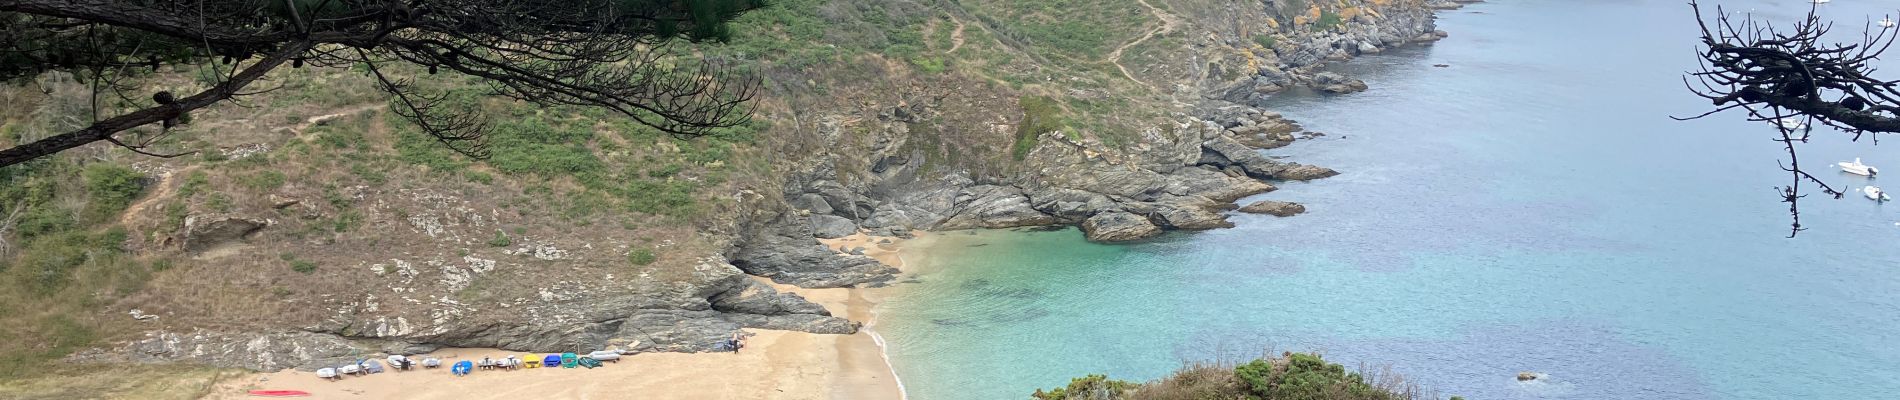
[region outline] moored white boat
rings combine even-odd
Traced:
[[[1785,118],[1775,119],[1776,124],[1783,128],[1790,130],[1800,130],[1806,128],[1807,124],[1799,119]]]
[[[1880,202],[1891,200],[1890,196],[1885,193],[1879,187],[1873,186],[1866,186],[1861,189],[1861,192],[1870,199]]]
[[[1862,163],[1859,157],[1850,162],[1840,162],[1836,164],[1844,172],[1866,176],[1874,176],[1878,174],[1878,169],[1874,167]]]
[[[1877,21],[1877,24],[1882,27],[1894,27],[1897,23],[1890,17],[1885,17],[1881,20]]]
[[[1829,2],[1832,0],[1813,0],[1811,1],[1815,4],[1824,4]]]

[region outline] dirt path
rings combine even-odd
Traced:
[[[952,47],[944,53],[953,53],[959,49],[964,43],[964,34],[965,24],[953,15],[949,15],[953,23],[955,23],[956,27],[952,33]]]
[[[1148,9],[1162,24],[1146,33],[1141,37],[1127,43],[1117,48],[1109,55],[1108,59],[1126,78],[1160,92],[1160,89],[1148,83],[1134,77],[1121,62],[1122,55],[1125,50],[1152,38],[1157,35],[1171,33],[1179,23],[1176,17],[1153,6],[1145,0],[1137,0],[1137,2]]]
[[[155,185],[157,191],[146,196],[126,208],[126,212],[122,213],[120,217],[121,226],[130,226],[135,217],[158,211],[149,209],[162,200],[171,198],[177,187],[174,183],[175,178],[195,170],[196,166],[186,166],[162,175]],[[301,123],[291,128],[292,133],[298,135],[299,139],[307,142],[314,139],[301,134],[316,125],[340,118],[386,107],[384,103],[373,103],[346,108],[336,112],[307,118]]]
[[[161,176],[158,182],[154,185],[158,190],[133,203],[120,216],[120,226],[131,228],[133,217],[146,213],[146,210],[162,199],[171,198],[177,186],[173,184],[175,178],[196,169],[195,167],[185,167],[170,172]]]

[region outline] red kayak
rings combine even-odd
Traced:
[[[311,393],[295,390],[252,390],[248,392],[251,396],[272,397],[300,397],[309,396]]]

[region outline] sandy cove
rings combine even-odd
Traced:
[[[513,371],[480,371],[465,377],[454,377],[445,365],[459,361],[528,353],[492,349],[447,348],[415,358],[436,357],[443,359],[445,368],[376,374],[330,382],[316,377],[314,373],[291,370],[246,375],[223,382],[207,399],[255,399],[245,392],[256,389],[309,391],[314,399],[511,399],[534,398],[586,399],[640,398],[663,399],[903,399],[898,379],[893,374],[875,335],[876,289],[805,289],[772,283],[777,290],[799,294],[841,316],[867,324],[853,335],[826,335],[801,332],[747,329],[752,335],[741,353],[647,353],[631,355],[597,369],[536,368]],[[865,255],[903,270],[902,239],[858,235],[820,241],[832,249],[865,247]],[[893,243],[876,243],[890,238]]]

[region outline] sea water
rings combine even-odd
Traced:
[[[1091,245],[1076,230],[945,232],[914,243],[917,276],[881,306],[877,329],[887,337],[892,362],[915,400],[1018,399],[1088,373],[1139,381],[1162,377],[1188,361],[1236,359],[1283,351],[1316,351],[1347,366],[1385,367],[1440,393],[1476,399],[1874,399],[1900,395],[1900,202],[1883,206],[1853,194],[1839,201],[1816,194],[1799,203],[1806,232],[1789,239],[1790,214],[1774,187],[1792,183],[1776,163],[1785,157],[1770,126],[1732,113],[1690,122],[1670,120],[1711,108],[1682,88],[1681,75],[1695,67],[1696,32],[1688,6],[1679,1],[1500,0],[1441,14],[1440,27],[1452,35],[1438,44],[1363,57],[1339,68],[1372,84],[1370,91],[1340,96],[1288,92],[1266,105],[1327,135],[1268,153],[1338,169],[1345,174],[1249,198],[1300,201],[1311,211],[1291,218],[1239,214],[1232,229],[1175,234],[1137,245]],[[1853,157],[1900,172],[1900,151],[1817,129],[1817,141],[1803,146],[1802,162],[1835,187],[1858,188],[1870,181],[1828,168]],[[1840,0],[1820,8],[1841,32],[1856,32],[1900,2]],[[1783,22],[1798,19],[1809,3],[1786,1],[1704,1]],[[1888,61],[1882,73],[1900,80],[1900,63]],[[1522,371],[1543,373],[1546,379],[1518,382]]]

